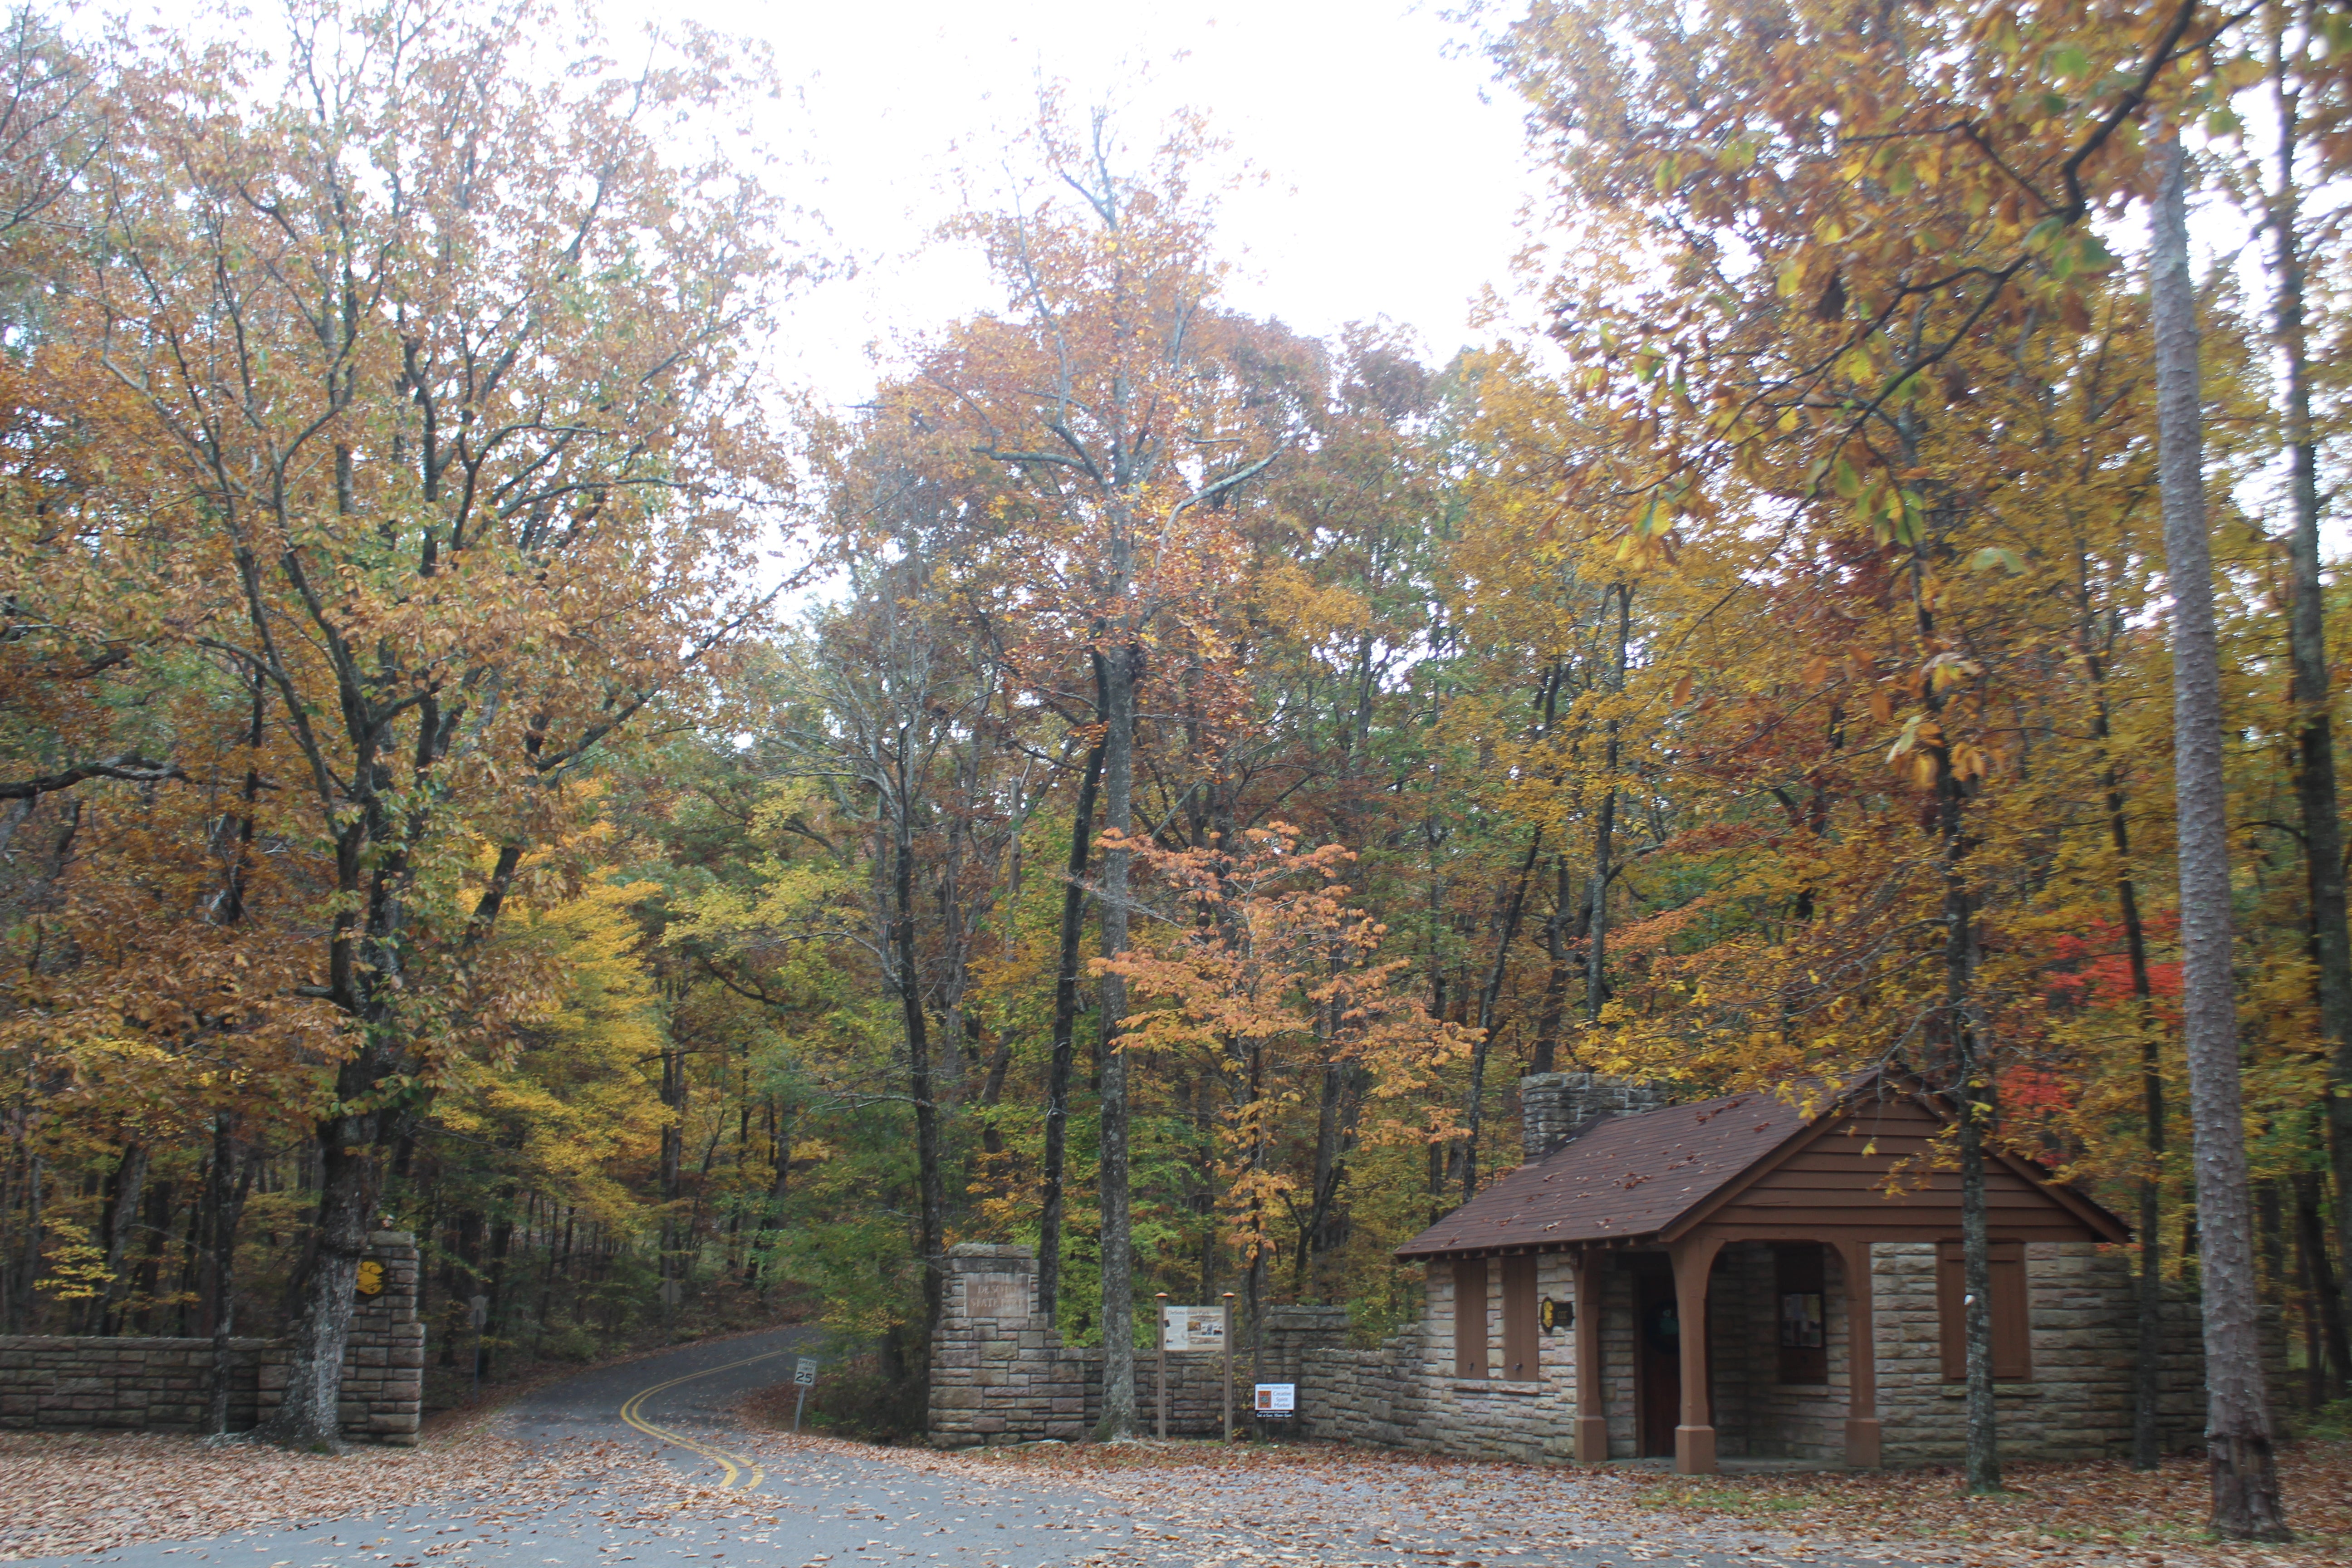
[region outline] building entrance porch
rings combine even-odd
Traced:
[[[1576,1458],[1601,1463],[1613,1457],[1671,1458],[1679,1474],[1715,1474],[1726,1459],[1877,1467],[1881,1455],[1867,1247],[1793,1235],[1781,1240],[1700,1235],[1670,1247],[1587,1250],[1575,1260]],[[1610,1432],[1612,1409],[1620,1418],[1614,1445]]]

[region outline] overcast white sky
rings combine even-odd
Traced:
[[[836,402],[856,399],[872,383],[866,347],[998,302],[976,262],[952,254],[918,255],[930,228],[958,206],[952,170],[990,158],[1032,116],[1039,77],[1062,79],[1075,106],[1113,101],[1131,139],[1148,146],[1170,110],[1200,109],[1256,179],[1226,198],[1221,239],[1238,269],[1231,302],[1318,334],[1380,313],[1414,328],[1435,357],[1481,337],[1468,323],[1481,289],[1508,286],[1517,213],[1529,190],[1517,104],[1489,83],[1485,59],[1459,49],[1467,31],[1409,0],[1172,0],[1149,6],[1115,0],[611,0],[616,35],[627,16],[680,16],[769,40],[799,95],[762,133],[779,151],[808,159],[805,195],[832,226],[832,248],[856,259],[859,277],[815,289],[791,320],[782,370]]]

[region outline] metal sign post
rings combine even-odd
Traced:
[[[1229,1443],[1234,1440],[1235,1434],[1233,1407],[1234,1373],[1232,1321],[1234,1293],[1229,1291],[1223,1293],[1223,1418],[1224,1440]]]
[[[1171,1329],[1168,1292],[1156,1292],[1160,1331],[1157,1338],[1156,1390],[1156,1438],[1163,1443],[1167,1440],[1169,1405],[1167,1356]]]
[[[815,1381],[819,1363],[815,1358],[802,1356],[797,1358],[793,1380],[797,1387],[794,1418],[792,1430],[796,1435],[800,1429],[802,1415],[808,1391]]]

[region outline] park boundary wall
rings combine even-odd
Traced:
[[[0,1336],[0,1429],[94,1429],[196,1434],[207,1431],[215,1375],[215,1342],[207,1338]],[[340,1391],[341,1434],[348,1441],[404,1447],[415,1444],[421,1421],[425,1328],[417,1317],[418,1248],[408,1232],[373,1233],[362,1263],[374,1265],[382,1288],[358,1297]],[[290,1344],[283,1340],[230,1339],[226,1346],[229,1431],[249,1430],[281,1403],[291,1361]]]

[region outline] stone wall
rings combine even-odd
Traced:
[[[932,1442],[944,1447],[1045,1440],[1082,1441],[1101,1417],[1104,1354],[1099,1348],[1066,1347],[1048,1321],[1036,1313],[1035,1259],[1027,1247],[963,1244],[951,1248],[941,1327],[934,1344],[929,1428]],[[1216,1436],[1223,1422],[1223,1357],[1222,1352],[1177,1352],[1168,1357],[1170,1436]],[[1268,1313],[1264,1381],[1297,1381],[1274,1368],[1298,1366],[1306,1345],[1321,1331],[1316,1313],[1338,1310],[1279,1308]],[[1142,1431],[1153,1431],[1157,1415],[1157,1356],[1144,1350],[1137,1357],[1139,1416]],[[1252,1362],[1245,1350],[1236,1346],[1233,1410],[1237,1423],[1248,1419]]]
[[[197,1434],[207,1430],[214,1384],[215,1346],[211,1339],[32,1336],[0,1336],[0,1428],[96,1428]],[[421,1415],[425,1328],[417,1320],[418,1250],[407,1233],[376,1232],[365,1257],[382,1270],[383,1289],[359,1300],[341,1387],[342,1435],[352,1441],[406,1446],[415,1443]],[[234,1339],[228,1342],[229,1430],[248,1430],[281,1403],[291,1352],[286,1341]]]
[[[1502,1370],[1501,1270],[1492,1260],[1486,1270],[1486,1378],[1454,1377],[1455,1277],[1451,1265],[1431,1270],[1423,1323],[1370,1351],[1346,1349],[1336,1333],[1300,1355],[1299,1426],[1306,1436],[1470,1457],[1557,1462],[1571,1458],[1574,1405],[1572,1336],[1566,1328],[1538,1336],[1536,1377],[1512,1381],[1490,1374]],[[1540,1255],[1538,1260],[1537,1294],[1573,1302],[1573,1280],[1564,1255]],[[1632,1302],[1629,1281],[1619,1290],[1605,1290],[1602,1310],[1621,1320],[1604,1336],[1622,1339],[1631,1333]],[[1633,1408],[1628,1380],[1621,1408],[1611,1411],[1625,1426],[1629,1449]]]
[[[2137,1344],[2137,1286],[2128,1255],[2091,1243],[2028,1243],[2026,1249],[2032,1377],[2024,1384],[1996,1385],[1997,1418],[2003,1454],[2020,1458],[2081,1459],[2124,1456],[2130,1447]],[[1933,1244],[1882,1244],[1874,1247],[1877,1358],[1884,1455],[1888,1464],[1957,1462],[1964,1456],[1965,1386],[1942,1380]],[[2200,1445],[2206,1413],[2201,1321],[2195,1299],[2177,1286],[2168,1286],[2159,1376],[2159,1433],[2167,1452]],[[2285,1342],[2275,1310],[2264,1312],[2265,1377],[2273,1390],[2286,1386]]]

